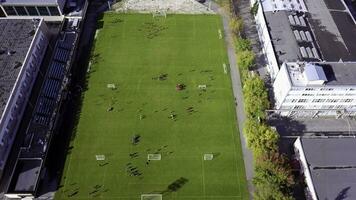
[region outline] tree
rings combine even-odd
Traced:
[[[260,77],[256,76],[252,76],[247,79],[246,79],[244,83],[243,90],[245,102],[245,111],[247,115],[248,118],[252,118],[252,119],[260,121],[266,118],[265,110],[269,108],[268,94],[264,82]]]
[[[241,38],[242,37],[237,37],[239,38],[236,38],[235,44],[235,48],[237,53],[239,52],[246,51],[250,51],[252,49],[250,40]]]
[[[236,35],[240,35],[240,33],[243,29],[243,21],[242,19],[237,17],[233,17],[232,19],[231,17],[231,20],[229,24],[230,26],[231,31]]]
[[[245,123],[244,130],[244,132],[246,136],[247,142],[248,147],[252,149],[255,156],[256,157],[273,152],[278,152],[278,142],[279,136],[277,132],[267,125],[263,124],[259,124],[259,123],[253,120],[248,119]]]
[[[252,67],[253,67],[255,60],[255,55],[252,51],[248,50],[244,51],[242,51],[238,52],[237,57],[237,65],[243,70],[248,70]]]
[[[277,200],[292,199],[291,193],[293,184],[295,184],[291,170],[286,157],[276,152],[272,153],[269,153],[261,156],[256,159],[255,168],[255,175],[253,179],[253,182],[256,187],[256,191],[255,193],[256,199],[275,199]],[[273,198],[266,198],[268,196]]]

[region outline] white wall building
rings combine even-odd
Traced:
[[[325,0],[264,0],[251,0],[251,6],[258,6],[258,10],[255,16],[256,26],[261,44],[267,63],[267,69],[272,79],[276,104],[273,112],[279,114],[300,117],[320,116],[324,115],[333,116],[342,114],[355,115],[355,100],[354,91],[356,84],[347,72],[353,72],[356,67],[356,24],[343,0],[330,2]],[[334,72],[325,72],[326,78],[322,72],[330,68]],[[336,80],[327,76],[331,74],[338,76]],[[323,66],[313,66],[312,63],[318,63]]]
[[[279,72],[278,73],[273,85],[275,101],[275,107],[282,115],[297,116],[309,116],[313,117],[320,116],[332,116],[344,114],[349,115],[356,115],[356,78],[356,63],[283,63]]]
[[[62,21],[64,16],[63,13],[66,0],[0,0],[0,6],[6,18],[27,19],[37,17],[43,17],[47,21]]]
[[[35,81],[48,44],[47,28],[42,18],[38,20],[24,19],[0,19],[0,74],[0,161],[0,177],[4,168],[19,126],[27,103],[30,96],[32,87]]]

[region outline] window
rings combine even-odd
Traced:
[[[47,7],[39,6],[41,7],[37,7],[38,10],[40,15],[43,16],[49,16],[49,11],[48,13]]]
[[[29,6],[27,8],[26,6],[27,12],[28,12],[30,16],[38,16],[39,15],[36,8],[37,7]]]
[[[304,109],[304,106],[295,106],[294,109]]]
[[[52,7],[48,7],[48,9],[51,15],[54,16],[59,16],[60,14],[60,12],[59,12],[57,7],[51,6]]]
[[[28,15],[24,7],[22,6],[17,6],[13,7],[16,9],[18,15],[21,16],[27,16]]]
[[[311,102],[315,103],[324,102],[326,100],[324,99],[315,99]]]
[[[7,14],[7,15],[12,16],[16,16],[17,14],[15,10],[12,6],[4,6],[4,9]]]

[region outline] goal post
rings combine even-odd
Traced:
[[[141,196],[141,200],[162,200],[162,194],[142,194]]]
[[[166,18],[167,16],[167,14],[165,10],[157,10],[152,13],[153,17],[153,18],[158,17],[162,17]]]

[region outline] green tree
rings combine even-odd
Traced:
[[[240,18],[236,17],[232,17],[229,24],[230,26],[230,28],[233,33],[233,34],[238,35],[240,35],[240,31],[241,33],[243,29],[243,20]]]
[[[295,184],[291,170],[286,157],[276,152],[270,153],[257,157],[255,165],[255,175],[253,179],[253,182],[256,187],[255,197],[262,197],[258,199],[263,199],[269,196],[274,198],[266,198],[267,199],[291,199],[291,193],[293,185]]]
[[[243,90],[245,102],[245,110],[247,117],[256,120],[260,121],[266,118],[265,110],[269,108],[268,94],[263,80],[258,76],[252,76],[247,79],[244,82]]]
[[[246,136],[248,147],[253,150],[253,152],[255,156],[256,157],[273,152],[278,152],[278,141],[279,137],[278,133],[269,126],[264,124],[260,124],[254,120],[250,120],[245,121],[244,132]]]
[[[248,70],[253,67],[255,60],[255,55],[252,51],[248,50],[244,51],[242,51],[238,52],[237,57],[237,63],[238,67],[242,69],[243,70]]]
[[[237,53],[239,52],[246,51],[250,51],[252,49],[250,40],[241,38],[242,37],[238,37],[237,39],[236,37],[235,44],[235,48]]]

